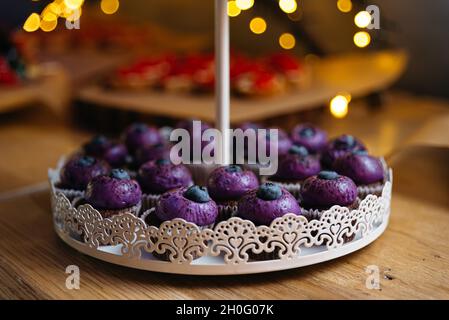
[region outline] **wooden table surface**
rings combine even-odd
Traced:
[[[394,171],[394,186],[391,218],[389,227],[379,239],[364,249],[342,258],[317,265],[286,271],[252,275],[217,277],[181,276],[134,270],[105,263],[83,255],[65,245],[54,233],[51,219],[48,190],[45,186],[46,169],[55,164],[60,154],[70,152],[88,135],[76,130],[55,119],[44,110],[27,110],[15,115],[0,116],[0,286],[0,298],[67,299],[239,299],[332,299],[449,298],[449,167],[449,148],[406,144],[407,138],[433,117],[441,118],[449,114],[449,104],[431,99],[413,97],[402,94],[391,94],[382,109],[373,111],[361,103],[353,103],[347,119],[337,121],[324,114],[314,119],[333,134],[348,132],[361,137],[375,154],[390,154],[389,159]],[[65,270],[68,265],[79,265],[81,276],[80,290],[70,290],[65,287],[66,275]],[[378,265],[380,272],[380,290],[371,290],[366,287],[366,266]],[[271,120],[289,128],[304,117],[292,116]],[[449,129],[436,132],[440,141],[449,141]]]

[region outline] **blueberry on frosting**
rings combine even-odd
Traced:
[[[194,186],[189,187],[184,194],[184,198],[185,197],[190,200],[199,203],[205,203],[210,201],[211,199],[209,195],[206,187],[194,185]]]
[[[265,182],[267,183],[262,184],[257,191],[257,197],[262,200],[271,201],[279,199],[282,195],[282,191],[279,185],[269,182]]]
[[[127,171],[123,169],[117,168],[116,169],[112,169],[110,175],[113,178],[121,180],[130,179],[130,177]]]
[[[301,146],[293,145],[289,150],[289,154],[293,154],[305,157],[308,156],[309,152],[308,151],[305,147]]]
[[[338,178],[339,176],[337,172],[333,171],[330,171],[324,170],[320,172],[319,172],[318,176],[320,179],[329,180],[334,180]]]

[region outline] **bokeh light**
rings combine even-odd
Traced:
[[[286,13],[291,13],[297,10],[297,4],[296,0],[279,0],[279,6],[283,12],[284,11]]]
[[[352,9],[352,1],[350,0],[338,0],[337,3],[337,7],[341,12],[346,13],[350,12]]]
[[[254,0],[235,0],[236,5],[239,9],[243,10],[247,10],[251,8],[254,4]]]
[[[249,26],[251,31],[256,34],[261,34],[266,31],[267,26],[266,22],[263,18],[259,17],[255,17],[257,18],[253,18],[250,22],[250,24]]]
[[[341,94],[336,96],[330,101],[330,111],[332,115],[336,118],[344,118],[348,113],[348,106],[349,102],[347,96]]]
[[[39,29],[40,25],[40,16],[36,13],[32,13],[27,19],[24,24],[23,27],[24,30],[28,32],[33,32]]]
[[[354,21],[357,27],[361,28],[365,28],[371,23],[372,19],[372,17],[370,13],[366,11],[360,11],[359,14],[358,12],[354,18]]]
[[[229,1],[227,6],[228,14],[230,17],[234,17],[238,16],[241,12],[241,9],[236,5],[236,1]]]
[[[279,38],[279,43],[282,48],[287,50],[290,49],[294,48],[296,44],[296,40],[294,36],[292,34],[288,33],[283,33]]]
[[[368,33],[364,31],[359,31],[361,32],[358,32],[354,35],[353,40],[356,46],[362,48],[363,48],[369,45],[371,41],[371,37],[370,37],[369,33]]]
[[[101,3],[101,10],[106,14],[114,14],[119,8],[119,1],[117,0],[102,0]]]

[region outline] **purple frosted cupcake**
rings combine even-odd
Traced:
[[[307,217],[310,219],[319,219],[321,213],[335,205],[346,207],[354,209],[358,206],[357,193],[357,186],[350,178],[340,175],[333,171],[321,171],[318,175],[310,177],[303,183],[300,193],[301,205],[305,208],[309,210]]]
[[[320,161],[316,155],[310,155],[306,148],[302,146],[293,145],[290,149],[288,153],[280,157],[278,166],[278,170],[275,175],[269,178],[269,180],[278,183],[289,191],[293,195],[297,198],[299,197],[299,192],[302,184],[306,178],[316,175],[321,171]]]
[[[113,141],[102,135],[98,135],[93,137],[90,141],[83,145],[84,154],[88,155],[103,159],[112,167],[122,167],[126,165],[130,162],[130,157],[127,148],[124,144]]]
[[[260,185],[259,188],[249,191],[242,197],[238,203],[238,216],[244,219],[248,219],[257,225],[270,225],[272,221],[289,213],[300,215],[303,213],[297,201],[286,189],[277,184],[271,182],[267,182]],[[250,258],[256,260],[268,260],[279,259],[279,248],[275,248],[272,252],[264,252],[256,254],[251,251],[247,252]]]
[[[123,137],[125,143],[129,151],[134,154],[139,148],[150,145],[155,145],[162,142],[162,138],[157,128],[147,125],[143,123],[135,123],[128,127],[125,131]]]
[[[333,169],[333,165],[335,160],[345,155],[350,152],[355,151],[365,151],[366,149],[363,143],[358,140],[351,135],[342,135],[332,140],[327,146],[323,152],[321,157],[322,165],[327,168]]]
[[[213,200],[215,200],[218,205],[219,213],[218,221],[223,221],[235,215],[237,210],[237,202],[246,192],[256,188],[260,185],[255,174],[249,170],[243,170],[239,165],[230,165],[228,166],[220,167],[211,172],[208,179],[208,190]]]
[[[107,163],[93,157],[84,155],[76,155],[68,160],[62,168],[60,172],[60,180],[57,186],[58,190],[64,194],[70,199],[78,196],[82,196],[83,192],[86,188],[89,181],[93,178],[100,175],[108,174],[110,169]]]
[[[159,159],[170,159],[170,149],[169,145],[163,143],[159,143],[155,145],[144,146],[138,150],[137,150],[135,158],[136,164],[139,166],[147,162]]]
[[[100,212],[104,219],[119,214],[129,213],[137,216],[140,209],[142,192],[139,185],[136,180],[131,179],[128,173],[122,169],[113,169],[109,175],[97,176],[90,181],[86,189],[85,196],[85,201]]]
[[[317,127],[310,124],[301,124],[294,127],[291,133],[291,138],[294,144],[296,145],[305,147],[309,152],[315,154],[321,152],[326,146],[328,142],[328,137],[326,132]]]
[[[161,194],[162,194],[169,190],[182,187],[187,187],[193,184],[191,173],[183,164],[175,165],[166,159],[158,159],[158,160],[147,162],[140,167],[137,178],[144,192],[143,198],[145,210],[154,207]]]
[[[278,155],[282,155],[287,154],[292,145],[292,141],[290,139],[288,135],[284,130],[280,129],[278,129],[278,140],[277,145],[278,151]],[[265,142],[266,154],[269,155],[270,153],[270,146],[275,143],[273,135],[270,134],[270,131],[267,131]],[[259,148],[259,144],[258,142],[258,146]]]
[[[385,181],[384,182],[385,177],[383,165],[380,159],[367,154],[365,151],[354,151],[356,152],[349,153],[335,161],[334,166],[337,172],[342,175],[349,177],[357,184],[358,194],[361,199],[365,198],[369,194],[374,194],[380,197]]]

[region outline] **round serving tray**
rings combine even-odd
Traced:
[[[89,205],[82,205],[75,207],[65,194],[55,187],[59,177],[59,170],[49,169],[49,175],[54,226],[57,234],[63,241],[75,249],[85,254],[107,262],[138,269],[168,273],[202,275],[224,275],[258,273],[289,269],[315,264],[337,258],[361,249],[375,240],[385,231],[389,221],[392,181],[392,171],[388,170],[387,179],[381,196],[369,195],[361,201],[357,209],[351,210],[345,207],[335,206],[322,213],[318,219],[308,221],[305,217],[288,214],[273,221],[270,226],[255,226],[251,221],[234,218],[219,223],[212,229],[202,229],[194,224],[178,219],[165,222],[158,227],[147,225],[143,219],[129,214],[123,214],[103,219],[99,212]],[[253,260],[254,255],[265,255],[267,260]],[[165,256],[169,261],[160,260],[160,256]],[[152,214],[149,209],[145,214]]]

